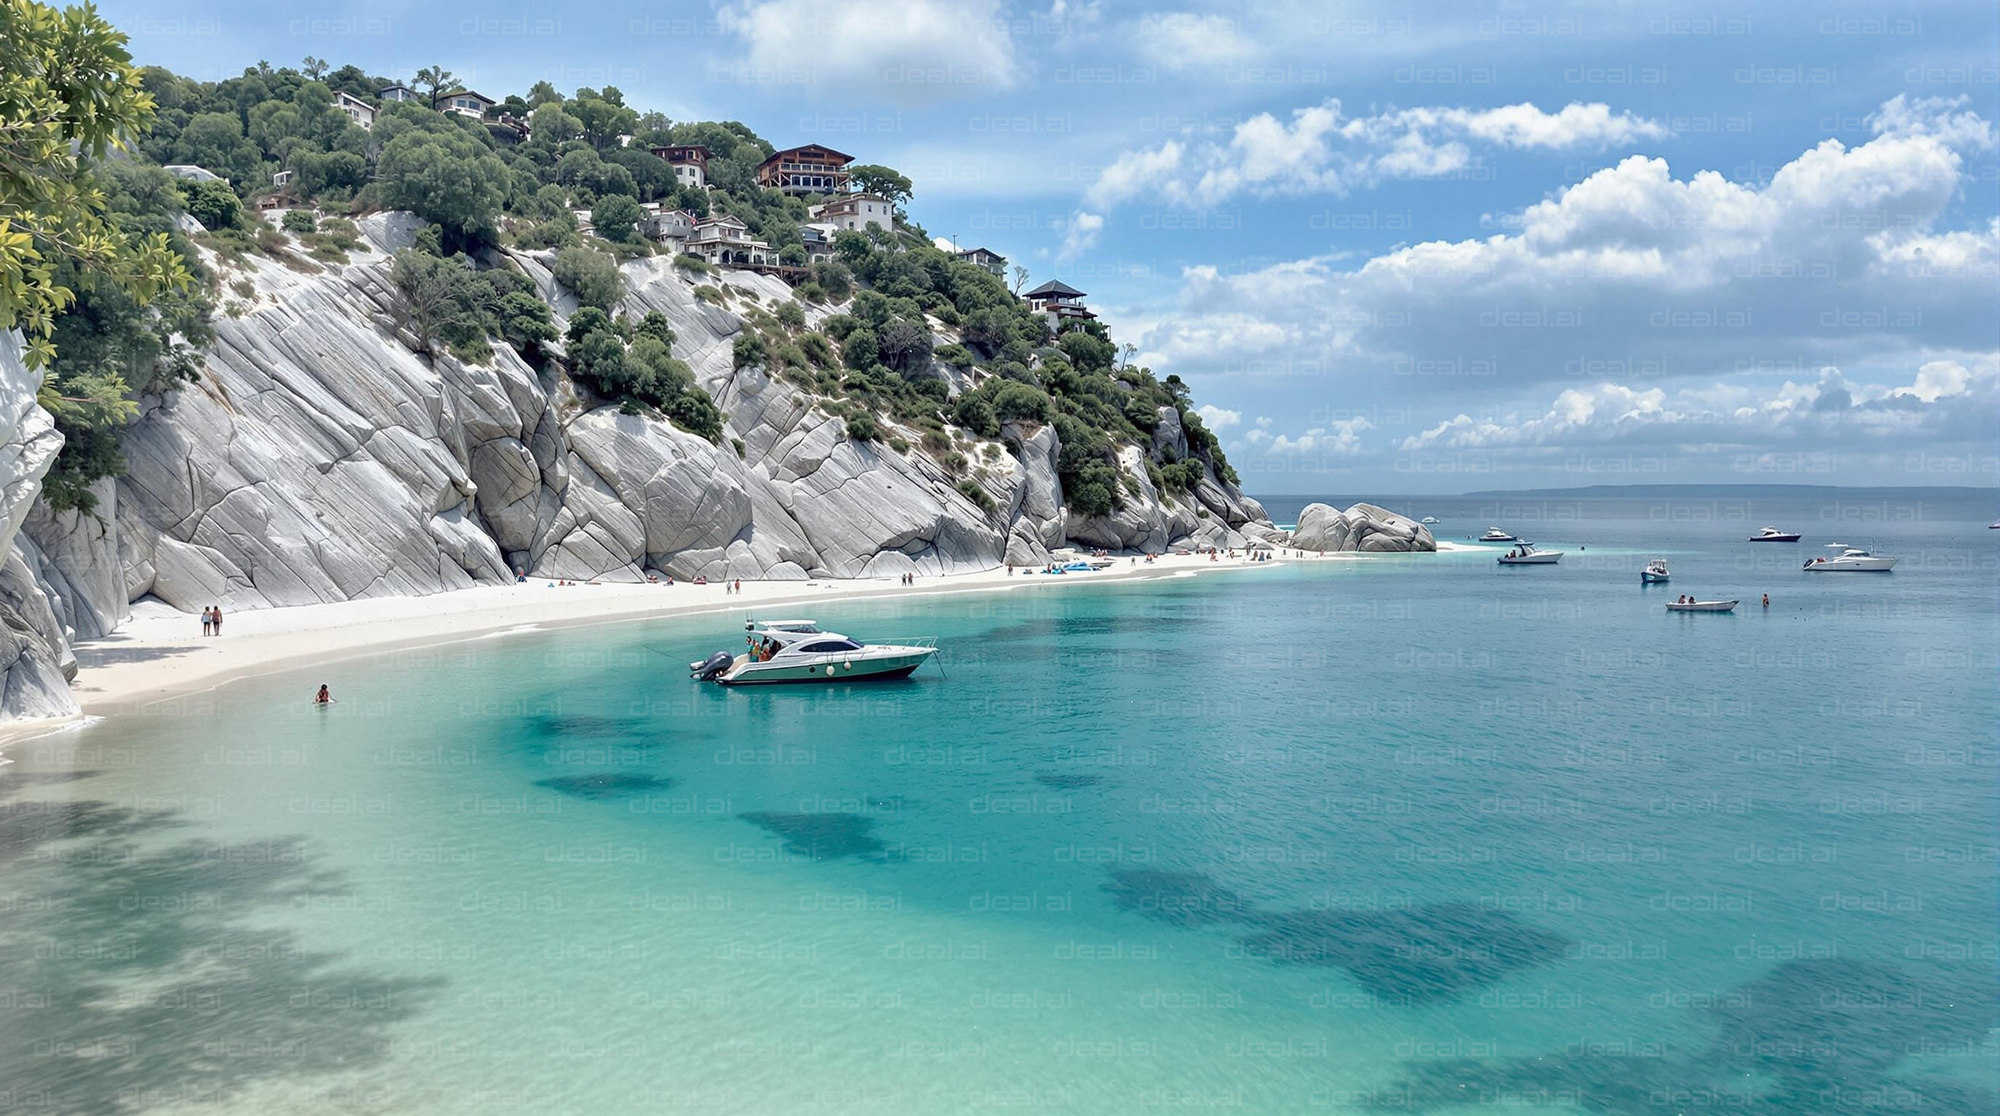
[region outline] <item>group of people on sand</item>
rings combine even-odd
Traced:
[[[727,595],[741,594],[743,590],[740,579],[733,580],[725,580],[725,591]]]
[[[212,605],[202,611],[202,636],[219,636],[223,620],[222,610],[217,606]]]
[[[900,577],[901,584],[905,586],[914,586],[915,576],[914,572],[906,572]]]

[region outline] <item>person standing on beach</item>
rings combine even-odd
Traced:
[[[219,636],[223,621],[223,616],[222,611],[219,606],[211,606],[212,628],[212,635]]]
[[[213,619],[212,611],[208,608],[204,608],[201,615],[202,633],[204,637],[212,635]]]

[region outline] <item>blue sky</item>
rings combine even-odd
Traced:
[[[312,55],[398,77],[440,63],[496,98],[546,78],[562,89],[616,84],[631,104],[682,119],[740,119],[780,146],[814,140],[901,169],[917,182],[911,215],[934,234],[988,247],[1078,287],[1147,364],[1191,381],[1251,492],[1398,492],[1600,483],[2000,484],[2000,163],[1993,4],[1785,5],[1126,4],[1102,0],[740,0],[728,3],[481,4],[474,15],[380,3],[183,2],[102,4],[142,61],[208,80]]]

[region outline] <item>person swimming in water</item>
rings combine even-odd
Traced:
[[[329,685],[322,684],[319,688],[313,703],[320,705],[326,705],[334,702],[330,695]]]

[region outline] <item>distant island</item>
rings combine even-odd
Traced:
[[[1472,491],[1462,494],[1467,498],[1513,497],[1649,497],[1702,495],[1747,497],[1754,496],[1775,497],[1865,493],[1886,494],[1916,493],[1934,498],[1950,495],[2000,495],[2000,486],[1855,486],[1788,484],[1636,484],[1632,485],[1596,485],[1575,487]]]

